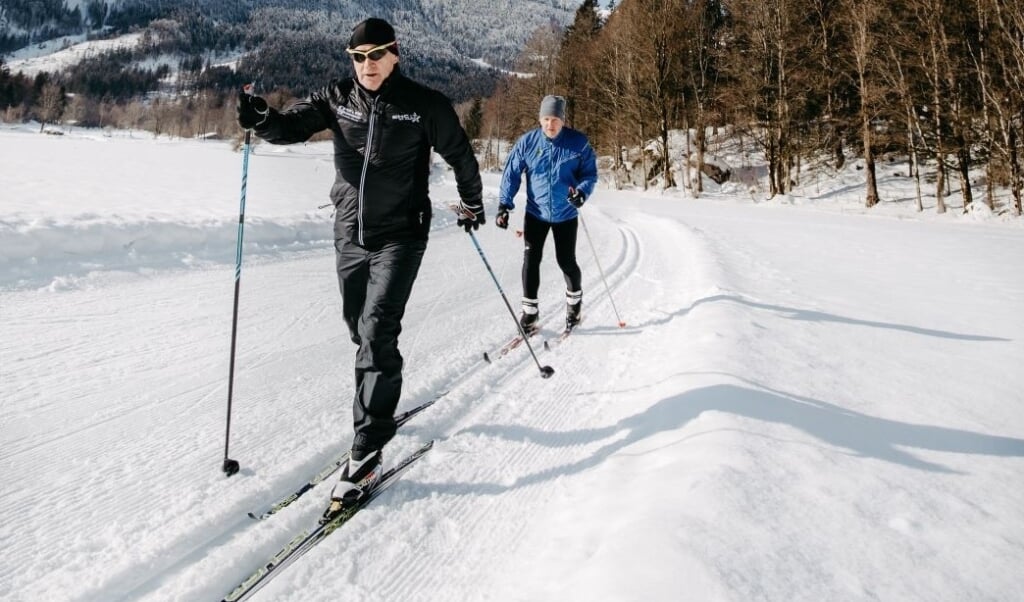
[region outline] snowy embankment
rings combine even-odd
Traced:
[[[949,218],[899,219],[737,199],[719,191],[700,201],[601,189],[585,208],[578,250],[584,276],[585,322],[564,344],[537,354],[556,374],[543,380],[525,348],[489,366],[480,357],[512,335],[512,321],[468,238],[440,212],[401,335],[406,365],[403,409],[447,391],[440,402],[402,430],[384,452],[389,464],[431,438],[435,450],[388,493],[274,581],[255,599],[308,601],[575,600],[1013,600],[1024,585],[1018,567],[1024,560],[1024,524],[1018,508],[1024,488],[1024,379],[1016,365],[1024,352],[1024,274],[1015,263],[993,258],[1024,256],[1020,223]],[[219,472],[223,445],[234,240],[221,232],[207,262],[161,261],[159,253],[84,256],[61,274],[44,254],[38,278],[23,258],[19,286],[1,291],[0,370],[0,598],[14,600],[218,600],[320,514],[328,488],[321,486],[270,520],[254,524],[245,515],[299,485],[349,443],[352,346],[342,328],[327,210],[319,210],[334,174],[325,146],[257,149],[250,167],[249,214],[275,224],[314,223],[297,253],[250,253],[268,247],[287,248],[307,226],[253,243],[243,270],[231,453],[243,470],[229,479]],[[1,222],[63,221],[67,229],[49,228],[58,247],[90,218],[111,238],[120,222],[146,222],[165,233],[170,254],[198,256],[193,238],[175,235],[180,224],[233,224],[241,156],[225,144],[114,139],[71,154],[85,140],[1,133],[3,158],[22,155],[19,171],[0,173],[2,191],[21,186],[17,206],[2,198]],[[513,304],[518,299],[522,240],[489,224],[477,236]],[[563,317],[562,280],[549,247],[542,278],[541,303],[545,338],[555,334]],[[431,193],[439,207],[456,193],[440,172]],[[858,207],[855,191],[829,195],[829,206]],[[75,156],[75,179],[61,177],[64,164],[43,159]],[[496,175],[485,175],[489,214],[493,216]],[[109,165],[112,157],[135,165],[132,171]],[[611,298],[628,326],[617,328]],[[3,253],[15,246],[0,232]],[[162,195],[131,193],[149,187]]]
[[[26,128],[0,130],[0,161],[5,166],[0,181],[3,196],[0,226],[0,287],[75,286],[77,279],[98,271],[185,267],[234,261],[241,188],[241,155],[230,152],[233,142],[153,140],[150,134],[117,132],[110,136],[91,130],[78,130],[60,137],[38,135]],[[333,232],[327,195],[334,172],[329,143],[296,147],[259,146],[251,161],[259,166],[251,170],[248,181],[250,190],[244,235],[246,257],[252,259],[332,244]],[[258,160],[261,153],[281,160]],[[308,181],[310,187],[296,185]]]

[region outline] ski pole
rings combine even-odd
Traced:
[[[487,259],[483,250],[471,229],[468,233],[477,251],[500,294],[520,334],[527,346],[533,359],[539,370],[542,378],[548,378],[555,373],[551,366],[541,366],[536,354],[532,347],[526,334],[518,320],[512,307]],[[452,207],[457,213],[461,213],[457,206]]]
[[[238,308],[239,304],[240,282],[244,228],[244,219],[247,185],[247,174],[251,143],[251,129],[246,129],[244,138],[243,159],[238,227],[236,241],[236,263],[234,275],[234,294],[230,354],[226,428],[224,457],[222,467],[223,472],[230,477],[239,471],[239,463],[229,457],[230,428],[231,422],[234,372],[236,349]],[[243,88],[243,93],[252,94],[253,87],[250,83]]]
[[[610,300],[620,328],[626,327],[626,323],[622,320],[616,307],[609,287],[602,268],[595,248],[589,233],[589,231],[583,219],[582,211],[578,211],[578,214],[580,222],[583,226],[586,237],[593,254],[606,290]]]

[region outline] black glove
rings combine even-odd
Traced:
[[[569,191],[568,202],[578,209],[583,205],[586,200],[586,198],[583,192],[577,189],[570,187]]]
[[[243,91],[239,95],[236,107],[238,123],[244,129],[251,129],[264,123],[269,115],[269,108],[267,103],[262,97],[249,94]]]
[[[509,212],[507,207],[503,205],[499,205],[498,211],[495,218],[495,224],[498,228],[503,229],[507,229],[509,220]]]
[[[485,223],[485,216],[482,202],[477,201],[480,204],[472,205],[462,202],[459,207],[459,217],[457,221],[458,225],[464,228],[466,232],[477,229]]]

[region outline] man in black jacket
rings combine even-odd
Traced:
[[[336,176],[330,195],[336,210],[335,223],[336,266],[343,302],[343,315],[353,341],[359,346],[355,361],[354,437],[351,453],[324,517],[327,521],[379,479],[382,468],[381,448],[395,435],[394,413],[401,395],[403,359],[397,345],[401,322],[426,246],[432,214],[428,191],[431,150],[436,151],[454,170],[462,207],[458,223],[469,232],[485,222],[478,162],[448,98],[409,79],[400,74],[398,46],[392,26],[383,19],[370,18],[355,26],[347,47],[356,77],[331,82],[327,87],[281,112],[269,107],[262,98],[244,93],[238,99],[238,123],[272,144],[298,143],[327,128],[333,132]]]

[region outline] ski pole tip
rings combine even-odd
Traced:
[[[222,469],[226,476],[230,477],[238,472],[240,467],[238,462],[236,460],[225,458],[222,467]]]
[[[626,326],[626,322],[622,321],[621,320],[618,324],[620,328],[625,328]]]
[[[543,366],[540,370],[542,378],[550,378],[554,373],[554,369],[550,366]]]

